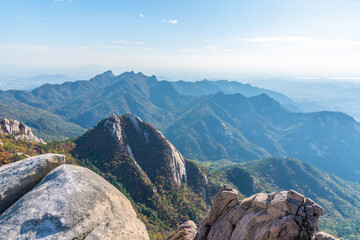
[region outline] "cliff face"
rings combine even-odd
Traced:
[[[33,134],[31,129],[26,125],[23,123],[16,120],[9,119],[5,118],[6,119],[0,119],[0,133],[11,134],[15,135],[15,139],[19,139],[31,141],[45,144],[45,143],[41,138],[37,137]]]
[[[199,221],[206,209],[203,190],[206,178],[201,169],[194,163],[186,159],[182,155],[158,130],[135,115],[127,114],[121,116],[113,115],[99,122],[96,127],[90,130],[74,142],[76,146],[71,153],[78,159],[80,165],[95,169],[103,176],[134,201],[137,205],[140,213],[144,214],[155,227],[162,224],[174,227],[191,217],[195,221]],[[188,204],[192,202],[197,204]]]
[[[143,182],[152,186],[156,193],[156,186],[162,186],[169,188],[180,185],[187,182],[186,169],[186,163],[184,158],[178,150],[158,131],[149,124],[144,122],[137,116],[130,114],[126,114],[120,117],[113,114],[108,118],[100,121],[98,125],[83,136],[77,142],[77,149],[81,155],[87,152],[92,153],[90,157],[102,158],[102,160],[96,160],[97,162],[102,161],[106,165],[115,160],[122,164],[128,165],[128,171],[135,171],[137,175],[141,177]],[[110,168],[115,167],[109,165]]]

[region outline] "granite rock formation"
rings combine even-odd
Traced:
[[[138,218],[129,200],[119,191],[104,179],[90,170],[82,167],[64,164],[55,168],[49,173],[32,189],[28,186],[22,188],[22,197],[6,209],[0,216],[0,239],[6,239],[10,240],[21,239],[84,239],[88,236],[88,239],[115,239],[112,237],[117,235],[116,239],[149,239],[144,225]],[[32,173],[41,172],[44,164],[51,156],[53,160],[57,157],[58,161],[50,161],[54,166],[63,162],[64,156],[48,155],[46,160],[42,161],[38,159],[45,159],[44,155],[37,157],[31,158],[0,167],[2,184],[4,179],[10,179],[5,191],[0,195],[5,197],[13,191],[18,191],[22,184],[27,185],[28,181],[22,180],[11,180],[12,173],[16,173],[14,164],[21,166],[19,170],[26,173],[24,179]]]
[[[45,143],[41,138],[37,137],[33,134],[31,129],[26,125],[23,123],[16,120],[15,120],[4,118],[5,119],[0,119],[0,133],[11,134],[15,135],[15,139],[27,140],[30,141],[45,144]]]
[[[276,194],[259,193],[243,200],[239,201],[237,197],[237,191],[226,186],[222,186],[219,191],[212,199],[212,207],[200,225],[196,239],[201,240],[234,239],[241,240],[266,240],[284,239],[293,240],[298,239],[309,240],[313,238],[314,234],[318,232],[318,221],[320,216],[323,215],[323,209],[317,204],[311,200],[292,190],[288,191],[282,191]]]
[[[8,164],[0,167],[0,215],[9,207],[29,191],[33,188],[51,171],[55,168],[65,163],[65,156],[58,154],[45,154],[25,159],[24,160]]]
[[[324,232],[319,232],[317,233],[316,233],[312,239],[313,240],[342,240],[331,235]]]

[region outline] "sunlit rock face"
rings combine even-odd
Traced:
[[[31,129],[28,126],[23,123],[16,120],[9,119],[5,118],[6,119],[0,119],[0,133],[11,134],[15,135],[15,139],[27,140],[29,141],[46,144],[45,143],[41,138],[37,137],[33,134]]]
[[[259,193],[252,196],[241,201],[238,200],[237,191],[224,185],[212,199],[212,207],[200,225],[196,239],[201,240],[214,240],[218,239],[229,240],[259,240],[286,239],[290,240],[294,239],[312,239],[315,233],[318,232],[318,224],[319,218],[323,213],[323,209],[311,200],[292,190],[269,194],[263,193]]]
[[[138,218],[129,200],[118,190],[104,179],[87,168],[64,164],[65,157],[61,155],[45,154],[0,167],[0,182],[8,180],[9,187],[2,191],[1,196],[7,196],[22,188],[22,196],[7,207],[0,217],[0,239],[85,239],[138,239],[145,240],[149,239],[145,226]],[[35,176],[31,173],[38,173],[42,176],[35,187],[29,184]],[[41,174],[50,168],[47,174]],[[0,189],[4,188],[1,184]]]

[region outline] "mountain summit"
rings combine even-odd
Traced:
[[[190,161],[185,159],[181,153],[164,137],[162,133],[133,114],[125,114],[121,116],[112,113],[108,118],[101,120],[97,125],[75,141],[76,147],[71,151],[78,158],[80,164],[95,170],[116,186],[139,206],[139,211],[151,219],[158,219],[158,221],[167,221],[174,226],[186,220],[187,216],[193,216],[199,221],[200,216],[195,213],[206,209],[205,202],[198,197],[203,195],[206,178],[197,165]],[[188,201],[200,201],[196,206],[187,204]]]

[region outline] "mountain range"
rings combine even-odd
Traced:
[[[199,223],[210,203],[210,197],[215,194],[220,185],[227,183],[238,189],[242,198],[258,192],[270,192],[288,189],[293,189],[310,197],[325,208],[325,216],[320,219],[320,228],[339,236],[344,236],[348,239],[358,239],[360,235],[359,222],[358,216],[360,212],[360,184],[349,182],[319,170],[311,165],[295,159],[281,158],[269,158],[241,163],[224,163],[210,162],[214,167],[203,167],[203,162],[194,162],[187,159],[168,141],[160,131],[133,114],[127,114],[120,116],[113,114],[102,120],[94,127],[81,136],[64,142],[51,142],[47,144],[36,144],[17,138],[12,134],[0,134],[1,143],[0,147],[1,153],[0,165],[41,153],[50,152],[65,154],[68,163],[85,166],[97,173],[119,189],[134,205],[140,216],[141,220],[145,222],[152,239],[161,239],[169,231],[182,222],[191,219]]]
[[[282,99],[288,99],[283,95],[268,90],[226,81],[220,81],[213,83],[206,81],[192,83],[160,81],[154,76],[146,76],[141,73],[126,72],[118,76],[109,71],[86,81],[67,82],[62,84],[46,84],[32,91],[5,91],[0,93],[0,106],[6,110],[1,112],[6,117],[19,119],[34,128],[34,132],[48,142],[47,136],[54,136],[58,139],[77,136],[87,129],[94,127],[101,120],[113,112],[118,115],[129,113],[135,114],[151,124],[162,132],[186,158],[203,161],[208,160],[214,161],[224,159],[240,162],[258,159],[271,156],[296,158],[309,163],[322,170],[333,173],[347,180],[360,181],[358,157],[360,153],[360,124],[351,117],[343,113],[326,111],[310,113],[293,112],[266,94]],[[213,94],[208,94],[218,90],[223,91]],[[23,114],[26,110],[30,114]]]

